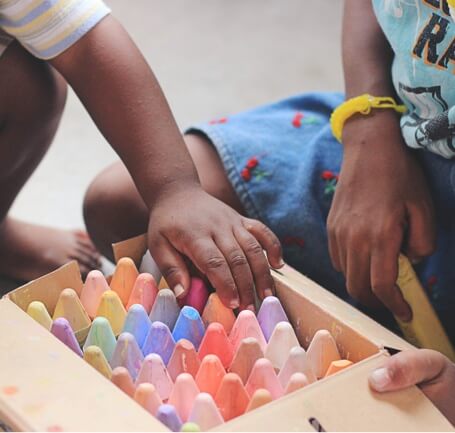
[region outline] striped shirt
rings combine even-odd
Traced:
[[[110,13],[110,9],[100,0],[0,0],[0,28],[9,36],[17,40],[31,53],[35,56],[42,59],[51,59],[64,51],[76,42],[91,29],[104,17]]]

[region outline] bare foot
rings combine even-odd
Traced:
[[[0,226],[0,275],[24,281],[30,281],[46,274],[72,260],[78,260],[81,272],[85,276],[90,270],[100,268],[100,255],[84,230],[65,230],[31,224],[7,217]]]

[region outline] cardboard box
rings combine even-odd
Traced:
[[[348,369],[317,382],[272,403],[224,424],[215,430],[226,431],[455,431],[452,426],[417,387],[379,396],[368,388],[367,375],[389,356],[386,348],[405,349],[412,346],[288,266],[278,272],[273,272],[277,292],[302,344],[306,348],[314,333],[321,328],[329,329],[336,339],[341,355],[357,364]],[[0,301],[0,426],[16,430],[143,431],[167,431],[164,426],[56,339],[23,311],[31,300],[40,299],[52,310],[60,292],[69,285],[78,292],[82,286],[77,264],[71,263],[56,271],[13,291]],[[114,245],[115,257],[131,256],[138,264],[146,248],[145,237],[139,237]]]

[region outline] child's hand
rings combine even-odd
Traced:
[[[409,350],[398,353],[387,360],[384,366],[372,372],[369,378],[370,385],[375,391],[382,392],[391,391],[406,388],[413,385],[418,385],[425,394],[448,419],[451,423],[455,425],[455,364],[439,352],[425,349],[419,349],[417,350]]]
[[[266,256],[262,253],[265,249],[272,268],[278,268],[283,265],[280,244],[275,235],[264,225],[257,221],[243,217],[225,204],[209,195],[197,186],[190,186],[174,191],[168,191],[157,199],[150,214],[149,237],[149,250],[161,269],[164,277],[179,298],[189,287],[189,272],[184,260],[186,256],[205,275],[216,289],[223,303],[230,307],[254,308],[254,286],[261,298],[272,293],[274,286]]]
[[[406,321],[411,319],[412,314],[395,283],[398,275],[398,256],[402,248],[411,260],[419,260],[433,251],[435,240],[432,203],[423,173],[418,163],[401,138],[398,119],[392,111],[376,111],[367,117],[356,116],[347,122],[343,133],[344,157],[340,177],[328,219],[329,247],[334,267],[345,275],[348,292],[362,303],[373,305],[376,297],[398,317]]]

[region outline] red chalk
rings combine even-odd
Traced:
[[[218,356],[224,368],[228,368],[232,361],[233,357],[233,348],[226,334],[224,327],[219,323],[214,322],[209,325],[203,338],[200,345],[198,355],[201,360],[208,354],[214,354]]]

